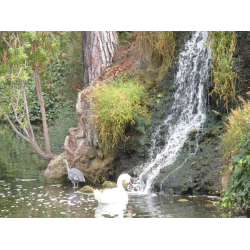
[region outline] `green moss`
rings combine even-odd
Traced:
[[[190,166],[191,167],[196,165],[198,163],[196,162],[192,162]]]
[[[85,193],[93,193],[94,191],[93,187],[87,185],[87,186],[82,187],[79,191]]]
[[[102,185],[103,188],[112,188],[117,187],[117,184],[113,182],[109,181],[105,181]]]
[[[161,93],[157,95],[157,98],[162,98],[164,94],[162,93]]]
[[[142,134],[146,134],[146,125],[148,122],[148,120],[144,117],[138,115],[138,116],[135,117],[134,120],[136,123],[136,127],[134,128]]]

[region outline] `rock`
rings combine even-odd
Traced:
[[[228,180],[224,175],[223,177],[222,175],[221,180],[222,191],[226,191],[227,189],[228,184]]]
[[[112,188],[117,187],[117,184],[113,182],[109,181],[105,181],[102,185],[103,188]]]
[[[182,202],[188,202],[190,200],[184,199],[180,199],[177,201]]]
[[[94,188],[88,185],[83,187],[78,191],[85,193],[93,193],[94,192]]]
[[[122,184],[125,190],[127,190],[127,188],[129,184],[130,183],[128,183],[125,181],[123,181]]]
[[[44,177],[46,182],[49,183],[57,184],[58,183],[62,183],[65,178],[65,168],[63,168],[63,163],[62,159],[64,158],[68,160],[69,162],[69,157],[68,153],[65,152],[61,154],[52,159],[47,167],[47,168],[44,173]]]

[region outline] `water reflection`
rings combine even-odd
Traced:
[[[126,203],[122,203],[104,204],[98,204],[97,209],[96,207],[94,217],[97,218],[132,218],[137,214],[133,213],[133,209],[132,205],[125,202]]]

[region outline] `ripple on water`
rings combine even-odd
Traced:
[[[16,178],[17,181],[22,181],[27,182],[32,181],[36,181],[36,179],[20,179]]]

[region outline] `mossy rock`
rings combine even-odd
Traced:
[[[102,185],[103,188],[112,188],[117,187],[117,184],[113,182],[109,181],[105,181]]]
[[[94,188],[90,186],[88,186],[88,185],[83,187],[78,191],[85,193],[93,193],[94,192]]]
[[[163,93],[159,93],[157,96],[157,98],[161,98],[165,95]]]
[[[196,165],[198,163],[196,162],[192,162],[190,166],[191,167]]]
[[[122,184],[125,190],[127,190],[127,186],[130,184],[125,181],[123,181]]]
[[[184,199],[180,199],[177,201],[182,202],[188,202],[190,200]]]
[[[192,129],[194,130],[191,130],[189,134],[196,134],[197,133],[197,129]]]
[[[112,188],[117,187],[117,184],[113,182],[109,181],[105,181],[102,185],[103,189],[101,190]],[[125,190],[126,190],[129,183],[128,183],[125,181],[124,180],[122,184]]]

